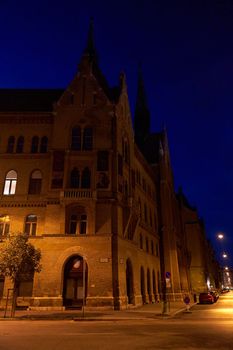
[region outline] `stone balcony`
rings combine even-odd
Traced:
[[[89,189],[65,189],[65,190],[60,192],[60,199],[63,200],[76,200],[74,199],[81,200],[86,200],[95,199],[96,197],[96,192]]]

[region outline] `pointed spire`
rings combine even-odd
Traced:
[[[94,20],[91,16],[89,26],[87,39],[87,43],[86,47],[84,51],[84,54],[89,56],[90,60],[92,61],[94,60],[97,64],[97,55],[94,43]]]
[[[135,139],[137,144],[141,150],[142,151],[143,151],[145,140],[148,136],[150,133],[150,113],[147,104],[146,96],[142,72],[142,68],[141,63],[139,63],[138,72],[138,84],[136,101],[135,114],[134,123],[135,135]]]

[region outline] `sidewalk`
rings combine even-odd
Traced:
[[[138,308],[119,311],[109,310],[96,310],[92,311],[86,310],[76,310],[54,311],[47,311],[17,310],[14,318],[10,318],[10,312],[7,313],[7,317],[3,319],[4,311],[0,310],[0,320],[63,320],[86,321],[109,321],[132,320],[155,319],[164,319],[173,317],[178,313],[186,311],[186,305],[182,302],[171,302],[168,306],[168,314],[162,314],[162,303],[150,304],[144,305]],[[196,304],[190,304],[191,307]]]

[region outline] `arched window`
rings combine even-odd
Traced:
[[[75,168],[71,171],[70,178],[70,187],[73,188],[79,188],[80,186],[80,174],[78,169],[76,168]]]
[[[8,215],[0,215],[0,236],[6,235],[5,236],[9,234],[10,226],[10,219]]]
[[[13,153],[14,151],[15,138],[14,136],[10,136],[8,139],[7,149],[7,153]]]
[[[28,235],[36,236],[34,235],[36,235],[37,221],[37,216],[32,214],[30,215],[28,215],[25,220],[25,227],[24,232]]]
[[[79,127],[75,127],[72,129],[72,133],[71,138],[72,136],[71,143],[71,149],[74,150],[81,150],[81,128]]]
[[[91,186],[91,173],[88,167],[87,167],[82,171],[81,186],[83,188],[90,188]]]
[[[31,194],[39,194],[41,193],[42,181],[42,175],[40,170],[34,170],[31,174],[29,182],[29,188],[28,193]]]
[[[23,152],[24,144],[24,137],[22,136],[20,136],[17,141],[16,149],[16,153],[21,153]]]
[[[92,150],[93,144],[93,133],[92,128],[88,127],[86,127],[85,129],[84,127],[83,136],[83,150]]]
[[[34,136],[32,139],[31,146],[31,153],[38,153],[39,142],[39,138],[38,136]]]
[[[16,190],[17,179],[17,175],[16,171],[12,170],[10,170],[7,174],[5,180],[4,189],[3,194],[6,195],[14,195]]]
[[[48,143],[48,138],[45,136],[43,136],[41,140],[40,147],[40,153],[47,153]]]
[[[67,234],[69,234],[73,235],[78,234],[82,235],[87,233],[87,216],[85,212],[84,208],[80,207],[74,207],[70,209],[68,208],[67,207],[66,218],[66,230]]]

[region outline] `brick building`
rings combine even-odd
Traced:
[[[32,308],[45,307],[75,307],[81,305],[84,295],[86,307],[108,307],[120,309],[158,300],[165,294],[172,300],[180,300],[183,294],[193,292],[190,277],[190,252],[187,247],[185,221],[179,201],[174,190],[166,131],[154,134],[150,133],[150,117],[146,102],[142,78],[139,73],[138,90],[134,130],[129,105],[125,76],[121,73],[119,86],[110,88],[99,67],[93,40],[93,29],[91,23],[86,47],[81,58],[77,73],[66,90],[23,90],[18,89],[0,90],[0,233],[2,240],[10,233],[27,232],[30,240],[42,253],[42,272],[20,285],[18,303]],[[0,297],[3,302],[11,283],[2,277],[0,281]]]

